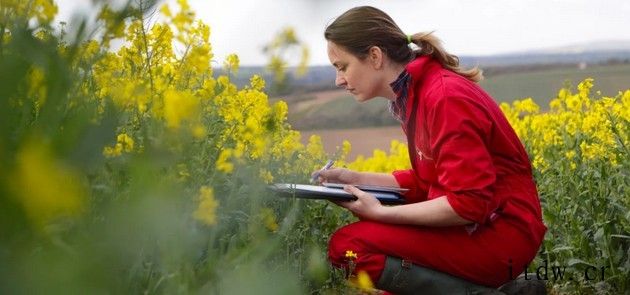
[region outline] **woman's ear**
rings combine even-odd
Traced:
[[[370,63],[376,70],[380,70],[383,66],[384,53],[379,46],[373,46],[369,49],[368,54],[368,58],[370,62]]]

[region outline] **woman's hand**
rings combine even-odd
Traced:
[[[345,201],[335,202],[336,204],[345,208],[349,210],[356,216],[362,219],[365,219],[379,221],[382,219],[384,212],[387,208],[381,204],[376,197],[369,193],[363,191],[351,185],[347,185],[343,187],[345,191],[352,194],[358,198],[353,201]]]
[[[319,183],[326,182],[334,183],[353,184],[359,184],[360,178],[360,173],[355,171],[344,168],[333,168],[316,172],[311,175],[315,175],[315,173],[319,173],[318,181]]]

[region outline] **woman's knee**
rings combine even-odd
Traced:
[[[341,228],[331,235],[328,252],[330,263],[337,267],[344,268],[355,274],[359,271],[365,271],[369,276],[373,282],[377,281],[384,266],[386,257],[385,254],[376,252],[369,246],[370,242],[365,239],[370,235],[369,230],[373,224],[369,222],[359,221],[359,222],[348,225]],[[351,260],[354,266],[348,269]]]
[[[340,228],[330,236],[328,253],[332,263],[340,263],[346,260],[346,254],[351,255],[351,253],[362,253],[371,252],[369,248],[369,236],[373,234],[370,229],[374,226],[374,222],[364,221],[359,221]]]
[[[331,235],[329,242],[328,253],[329,259],[333,264],[337,265],[344,264],[346,251],[357,251],[351,249],[357,248],[352,246],[353,242],[353,237],[351,228],[349,226],[345,226],[340,228]]]

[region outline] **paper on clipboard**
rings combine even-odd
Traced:
[[[308,199],[324,199],[336,201],[351,201],[356,199],[356,196],[352,195],[341,188],[301,184],[279,183],[269,185],[269,189],[277,193],[281,196],[288,197],[292,197]],[[401,204],[406,202],[399,192],[389,191],[369,191],[369,193],[375,196],[382,204]]]
[[[404,193],[408,191],[409,191],[409,189],[397,187],[382,186],[366,185],[357,184],[353,184],[353,185],[361,190],[368,191],[374,191],[391,192]],[[331,183],[325,182],[321,184],[326,187],[333,188],[339,188],[343,189],[343,187],[348,184],[335,183]]]

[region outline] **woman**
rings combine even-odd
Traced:
[[[446,52],[432,33],[406,36],[388,15],[374,7],[356,7],[339,16],[325,30],[329,59],[337,71],[336,84],[352,93],[359,103],[380,96],[390,100],[390,110],[400,122],[407,137],[412,169],[385,174],[363,173],[338,168],[322,171],[319,181],[402,187],[410,190],[405,195],[408,204],[397,206],[383,206],[370,194],[349,185],[344,188],[357,197],[356,201],[339,203],[361,219],[357,222],[343,227],[332,235],[329,247],[329,258],[334,266],[347,267],[351,259],[355,272],[365,271],[380,289],[403,293],[434,292],[446,293],[473,288],[467,282],[493,287],[498,287],[517,276],[536,255],[546,230],[542,221],[540,205],[527,154],[517,136],[493,99],[476,84],[482,78],[479,69],[464,70],[460,67],[457,57]],[[430,284],[439,285],[432,291]]]

